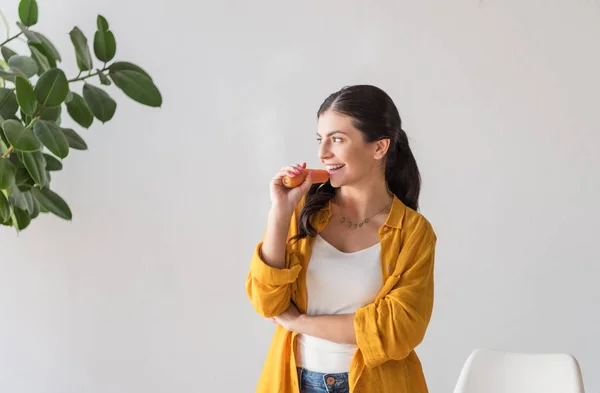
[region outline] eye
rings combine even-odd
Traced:
[[[333,142],[341,142],[342,140],[342,138],[338,137],[332,137]]]
[[[319,137],[320,138],[316,138],[317,142],[320,144],[322,141],[323,140]]]

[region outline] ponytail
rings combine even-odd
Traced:
[[[416,211],[420,208],[418,203],[421,185],[421,176],[414,156],[409,146],[408,139],[404,130],[400,129],[398,136],[389,149],[386,160],[385,176],[388,188],[395,195],[408,207]]]

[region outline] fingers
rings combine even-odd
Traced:
[[[304,163],[302,164],[295,164],[297,165],[281,168],[284,169],[284,168],[289,172],[286,174],[294,176],[302,173],[304,170],[306,166],[306,164]]]
[[[302,163],[304,164],[299,164],[291,166],[286,166],[282,167],[275,177],[275,179],[279,179],[285,176],[289,176],[293,177],[302,173],[306,166],[306,163]]]

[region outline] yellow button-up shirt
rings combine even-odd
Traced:
[[[398,198],[394,197],[391,210],[384,225],[379,229],[381,248],[381,266],[384,284],[375,300],[355,313],[354,326],[358,348],[352,360],[349,375],[350,391],[356,393],[427,393],[427,387],[420,361],[413,349],[423,340],[432,313],[434,293],[434,260],[436,237],[431,225],[422,215],[404,205]],[[246,282],[246,291],[253,306],[260,315],[267,318],[277,316],[286,310],[293,301],[301,313],[306,313],[307,307],[306,273],[314,238],[309,236],[297,242],[288,241],[286,249],[286,266],[283,270],[271,267],[262,260],[260,254],[262,242],[258,244],[252,257],[250,269]],[[256,389],[257,393],[288,393],[299,392],[294,350],[297,333],[288,331],[279,325],[275,331],[267,357]],[[310,218],[318,233],[327,226],[331,215],[331,203]],[[297,234],[298,216],[303,205],[302,201],[292,216],[287,240]]]

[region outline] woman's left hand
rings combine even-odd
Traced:
[[[294,304],[292,303],[288,309],[278,316],[273,318],[273,322],[277,323],[287,330],[292,332],[296,331],[298,323],[302,315],[298,310]]]

